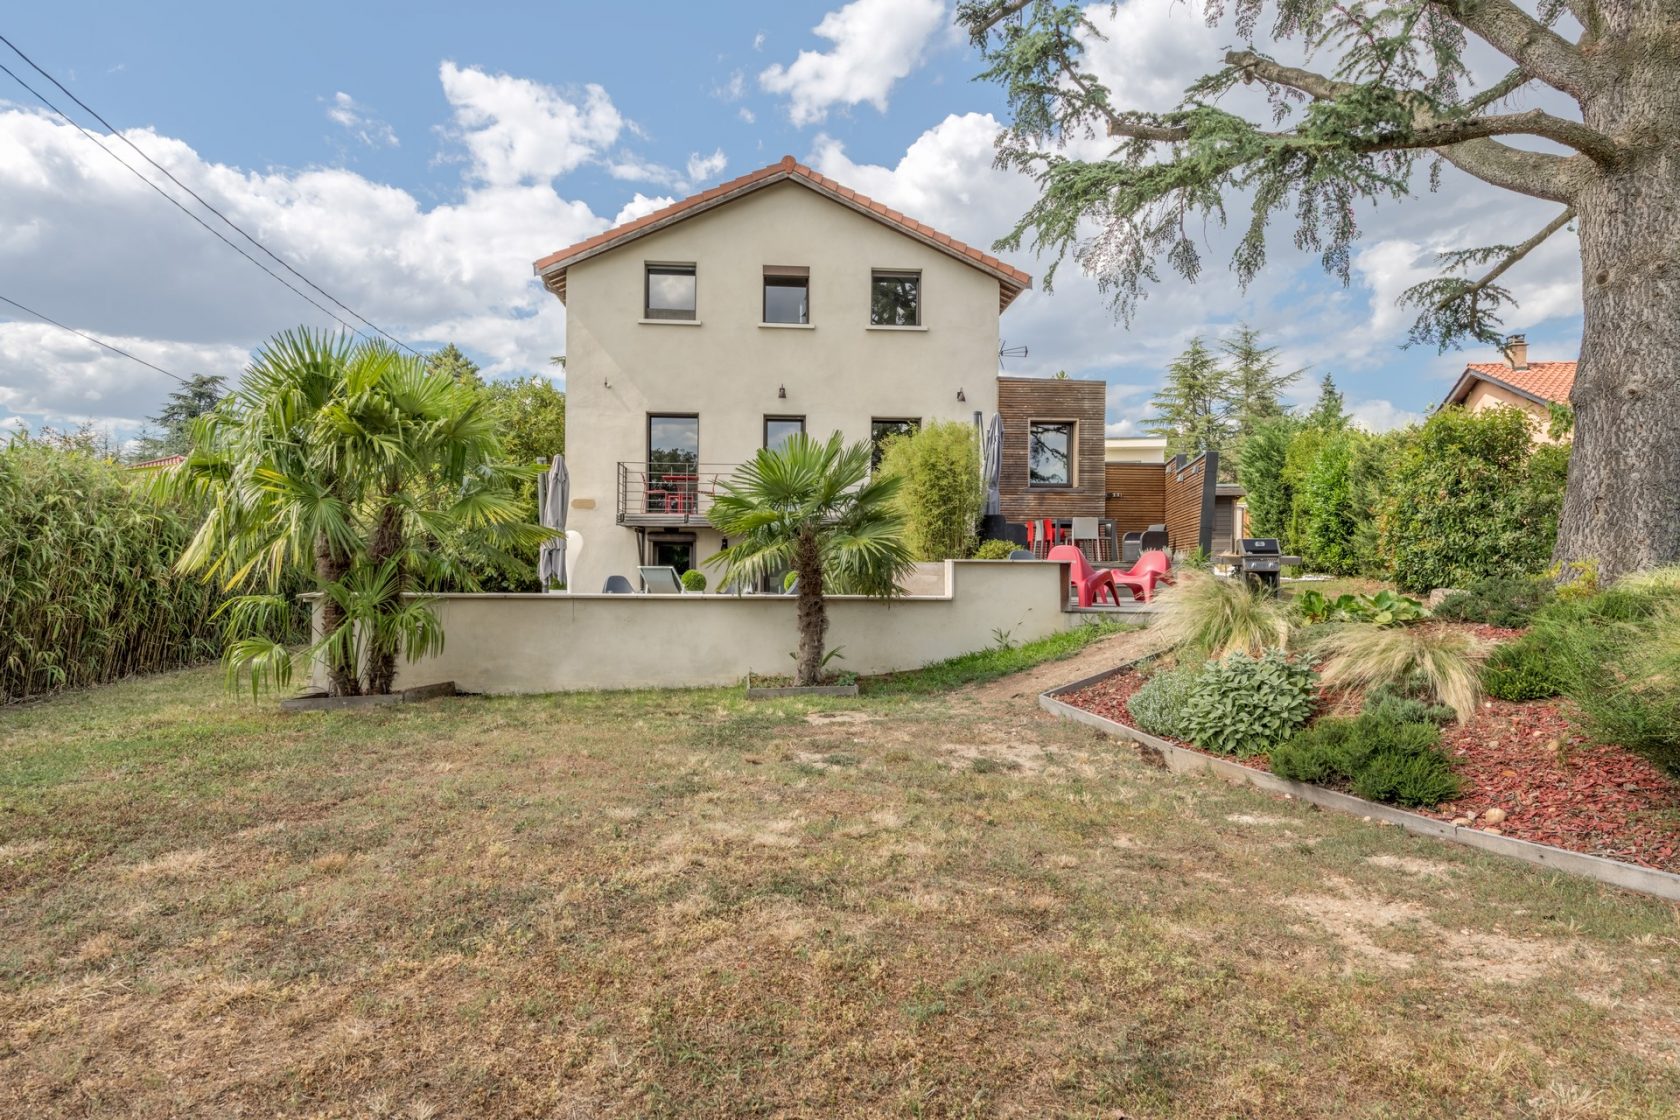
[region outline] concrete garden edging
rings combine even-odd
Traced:
[[[1059,698],[1132,669],[1138,661],[1128,661],[1114,668],[1060,686],[1039,694],[1040,707],[1056,716],[1086,724],[1152,752],[1166,768],[1176,773],[1207,773],[1273,793],[1286,795],[1324,808],[1396,825],[1406,830],[1671,901],[1680,901],[1680,875],[1634,864],[1468,828],[1310,784],[1296,782],[1216,756],[1184,748],[1153,735],[1067,703]]]

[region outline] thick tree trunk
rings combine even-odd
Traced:
[[[403,534],[400,510],[393,504],[387,504],[383,509],[369,544],[369,561],[375,568],[400,554],[403,544]],[[382,695],[390,693],[396,673],[396,658],[395,635],[388,635],[385,641],[376,642],[370,650],[368,670],[368,693]],[[392,599],[381,607],[383,613],[393,613],[402,607],[401,597],[406,588],[402,568],[399,563],[397,583]]]
[[[806,529],[800,536],[795,555],[795,570],[798,578],[797,611],[799,633],[796,684],[802,686],[817,685],[820,681],[827,624],[820,549],[814,530]]]
[[[325,536],[317,536],[315,543],[315,573],[319,584],[332,583],[342,579],[348,568],[347,562],[335,555]],[[353,696],[361,693],[360,681],[356,666],[339,660],[328,660],[328,693],[334,696]],[[346,620],[345,612],[332,597],[324,596],[322,600],[322,634],[328,634],[342,627]]]
[[[1600,63],[1615,63],[1616,77],[1583,99],[1585,123],[1627,145],[1621,166],[1598,170],[1579,185],[1575,201],[1582,261],[1583,341],[1572,401],[1576,416],[1568,484],[1554,560],[1595,563],[1601,580],[1639,569],[1680,562],[1680,80],[1676,80],[1675,44],[1652,43],[1650,26],[1625,35],[1610,27],[1598,45]]]

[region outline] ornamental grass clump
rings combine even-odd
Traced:
[[[1179,576],[1177,583],[1156,593],[1153,603],[1157,611],[1149,629],[1172,649],[1187,657],[1222,658],[1235,652],[1257,657],[1269,649],[1287,649],[1291,628],[1287,614],[1274,596],[1241,580],[1226,579],[1188,569]]]
[[[1675,775],[1680,775],[1680,599],[1666,591],[1649,596],[1644,617],[1614,621],[1581,620],[1572,625],[1553,624],[1543,630],[1560,690],[1581,716],[1586,729],[1596,740],[1625,747]],[[1630,610],[1631,604],[1624,602],[1614,605],[1617,611]],[[1633,594],[1615,589],[1607,595]]]
[[[1417,692],[1453,709],[1460,723],[1466,723],[1475,712],[1482,691],[1477,667],[1481,654],[1480,644],[1467,635],[1444,627],[1428,625],[1381,627],[1364,624],[1349,624],[1326,633],[1315,645],[1315,652],[1323,658],[1319,671],[1324,684],[1333,689],[1364,690],[1385,685],[1408,693]]]

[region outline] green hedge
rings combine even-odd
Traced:
[[[143,488],[144,476],[86,450],[19,436],[0,448],[0,701],[12,701],[59,688],[95,684],[132,674],[175,668],[215,658],[220,653],[221,625],[211,618],[221,599],[213,586],[174,574],[171,567],[194,527],[184,510],[155,502]]]

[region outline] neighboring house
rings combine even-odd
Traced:
[[[1568,404],[1577,366],[1576,361],[1528,362],[1526,336],[1511,335],[1505,346],[1506,361],[1499,363],[1469,363],[1440,407],[1458,406],[1472,411],[1493,407],[1515,407],[1529,414],[1537,422],[1536,439],[1547,440],[1551,404]]]
[[[1110,437],[1105,440],[1105,463],[1144,463],[1163,464],[1166,460],[1167,438],[1158,436]]]
[[[998,315],[1032,282],[1029,274],[850,190],[789,158],[547,256],[534,266],[546,287],[567,304],[567,453],[571,496],[568,523],[584,540],[572,579],[578,591],[597,592],[610,574],[633,575],[638,562],[694,568],[726,543],[705,519],[718,487],[742,461],[796,432],[876,441],[931,421],[987,422],[1000,408]],[[1053,398],[1007,435],[1010,446],[1038,439],[1039,485],[1061,497],[1086,488],[1101,494],[1101,383],[1062,381],[1059,386],[1097,386],[1094,415]]]
[[[166,456],[127,464],[127,470],[171,470],[178,466],[185,461],[185,456],[180,454],[174,454]]]

